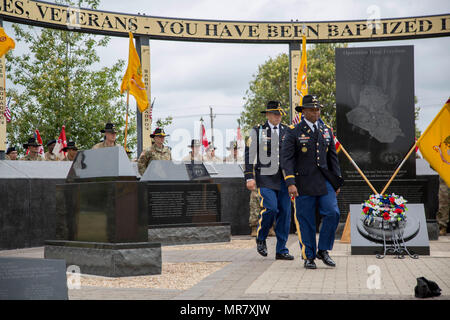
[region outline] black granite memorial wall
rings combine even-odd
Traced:
[[[230,223],[221,222],[221,189],[219,184],[213,182],[203,163],[179,163],[163,160],[154,160],[149,165],[139,183],[139,211],[148,215],[149,240],[158,241],[167,245],[193,243],[230,241]]]
[[[200,163],[194,164],[176,163],[169,161],[160,160],[158,161],[152,161],[140,181],[139,186],[139,211],[148,213],[148,225],[152,226],[170,224],[202,223],[221,222],[220,190],[218,184],[213,183],[204,165]]]
[[[339,140],[362,170],[369,180],[374,179],[389,179],[397,167],[414,143],[415,136],[414,107],[414,59],[413,46],[391,46],[382,47],[336,48],[336,87],[337,133]],[[339,154],[343,178],[347,180],[360,179],[358,172],[346,158],[344,154]],[[401,179],[415,178],[415,163],[414,158],[410,157],[399,172],[396,178]]]
[[[0,161],[0,249],[11,249],[42,246],[45,240],[56,236],[56,205],[55,186],[64,182],[71,164],[70,162],[16,161],[7,161]]]
[[[56,185],[57,203],[57,238],[45,240],[44,257],[52,259],[64,259],[68,265],[74,264],[80,267],[80,272],[111,277],[156,274],[161,274],[161,243],[148,243],[147,224],[147,215],[143,212],[138,210],[138,193],[137,178],[134,170],[123,148],[121,146],[79,152],[73,162],[66,180],[66,184]]]
[[[138,210],[137,197],[137,179],[125,152],[117,147],[83,151],[79,153],[74,161],[67,177],[67,183],[56,186],[56,194],[58,198],[57,207],[57,233],[54,239],[61,240],[117,243],[130,242],[147,242],[146,216]]]

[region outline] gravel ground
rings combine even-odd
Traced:
[[[167,289],[186,290],[192,287],[211,274],[225,267],[230,262],[191,262],[189,263],[162,263],[162,275],[157,275],[115,278],[87,275],[81,275],[81,287],[87,287],[127,288],[144,288]],[[163,251],[186,250],[197,250],[212,249],[216,250],[227,249],[247,249],[256,247],[254,238],[248,238],[244,239],[233,239],[229,242],[219,243],[201,244],[166,246],[161,247]]]
[[[196,262],[192,263],[162,263],[162,274],[160,275],[141,276],[113,278],[89,275],[81,275],[81,287],[87,287],[91,286],[96,287],[121,288],[144,288],[167,289],[187,290],[211,274],[219,270],[228,264],[228,262]]]
[[[233,239],[229,242],[220,243],[200,244],[182,245],[170,246],[166,246],[162,247],[162,251],[183,250],[193,250],[216,249],[218,250],[223,249],[245,249],[256,248],[255,237],[248,239]]]

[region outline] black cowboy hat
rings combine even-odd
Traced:
[[[106,123],[105,128],[100,131],[102,133],[109,132],[114,133],[118,133],[115,130],[115,125],[112,123]]]
[[[46,145],[47,147],[51,145],[52,144],[56,144],[57,141],[55,140],[51,140],[49,141],[48,141]]]
[[[33,137],[29,138],[27,143],[22,146],[26,149],[31,146],[35,146],[38,147],[42,145],[40,144],[36,141],[36,138]]]
[[[189,144],[188,147],[201,146],[200,140],[196,139],[192,139],[191,142],[190,146]]]
[[[156,136],[161,136],[165,137],[170,135],[166,134],[165,133],[163,128],[156,128],[152,134],[150,134],[150,137],[153,138]]]
[[[295,109],[298,112],[302,112],[302,109],[305,108],[323,108],[323,106],[317,98],[317,96],[313,95],[305,95],[303,98],[302,102],[302,106],[296,106]]]
[[[13,147],[9,147],[6,152],[7,155],[12,152],[15,151],[17,151],[15,146],[11,146]]]
[[[68,145],[62,149],[63,152],[67,152],[68,149],[78,150],[78,148],[76,146],[74,141],[70,141],[66,144]]]
[[[286,115],[286,113],[281,107],[281,106],[280,102],[276,101],[268,101],[267,105],[266,106],[266,110],[261,111],[261,113],[268,113],[266,112],[273,113],[279,115]]]

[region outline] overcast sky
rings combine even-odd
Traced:
[[[219,155],[235,133],[239,116],[244,102],[243,98],[250,82],[259,65],[264,63],[269,57],[275,57],[281,53],[288,53],[288,44],[232,44],[185,42],[157,40],[151,40],[151,85],[152,101],[155,97],[154,120],[171,115],[174,119],[173,124],[165,129],[170,135],[177,129],[183,128],[198,138],[197,130],[194,131],[194,122],[200,118],[199,114],[204,114],[206,128],[210,129],[209,106],[218,114],[213,125],[223,133],[223,139],[216,139]],[[192,0],[188,1],[176,0],[153,1],[143,0],[102,0],[99,10],[136,14],[141,13],[151,16],[225,20],[260,21],[318,21],[361,20],[369,18],[368,8],[373,5],[379,6],[380,18],[390,18],[450,13],[450,2],[446,0],[414,1],[368,1],[360,0],[348,1],[246,0]],[[421,107],[419,130],[424,130],[450,96],[450,84],[449,80],[450,68],[450,37],[396,41],[350,43],[349,47],[383,46],[396,45],[414,45],[415,73],[415,94]],[[101,60],[101,65],[110,66],[119,59],[128,60],[128,40],[124,38],[112,38],[107,49],[98,49]],[[170,140],[177,138],[176,134],[169,137],[169,145],[173,146],[181,141]],[[13,34],[9,23],[5,23],[7,34]]]

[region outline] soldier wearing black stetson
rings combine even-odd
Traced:
[[[281,172],[279,162],[281,142],[288,128],[281,123],[281,117],[285,114],[278,101],[269,101],[264,112],[268,120],[263,124],[252,129],[245,148],[245,177],[248,190],[253,190],[257,189],[261,208],[256,233],[257,252],[263,256],[267,256],[267,252],[266,239],[274,221],[276,225],[275,231],[277,239],[276,252],[275,259],[292,260],[295,258],[289,253],[286,243],[288,238],[290,225],[290,200],[287,188]]]
[[[284,176],[290,195],[295,197],[295,214],[296,222],[302,257],[305,261],[304,267],[310,269],[316,269],[315,258],[321,259],[326,265],[334,267],[335,263],[330,257],[328,252],[333,246],[335,233],[339,220],[339,211],[336,197],[340,190],[342,183],[341,173],[332,132],[330,127],[326,126],[320,119],[320,110],[322,106],[316,96],[306,95],[303,99],[303,105],[295,109],[303,114],[303,119],[298,125],[290,127],[283,140],[281,162]],[[316,226],[315,219],[316,205],[319,209],[319,213],[323,216],[317,252],[316,251]]]
[[[18,156],[18,153],[15,146],[11,146],[13,147],[9,147],[6,152],[5,160],[17,160]]]

